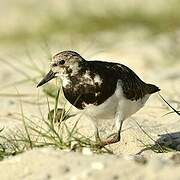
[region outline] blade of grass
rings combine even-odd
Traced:
[[[156,144],[157,144],[162,151],[163,151],[163,149],[160,144],[155,141],[142,127],[143,126],[139,126],[141,125],[136,121],[135,121],[138,126],[146,136],[150,139]]]
[[[28,130],[24,116],[23,105],[22,107],[21,97],[20,100],[20,109],[22,116],[22,120],[26,134],[28,138],[30,147],[32,149],[33,148],[30,135]],[[18,94],[19,94],[18,90],[16,89]]]
[[[178,111],[174,108],[164,99],[160,93],[159,94],[160,98],[173,110],[176,114],[180,115],[180,112]]]
[[[34,61],[28,49],[26,48],[25,52],[33,67],[35,71],[40,73],[42,76],[44,74],[44,70],[43,72],[39,67]]]
[[[20,69],[22,68],[19,68],[13,64],[4,59],[1,58],[0,61],[4,63],[13,69],[21,74],[28,79],[32,80],[31,79],[31,76],[26,73],[22,70]]]

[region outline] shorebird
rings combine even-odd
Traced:
[[[63,51],[53,56],[52,61],[50,65],[50,70],[48,74],[41,80],[37,86],[38,87],[46,83],[54,78],[60,78],[62,81],[62,87],[64,94],[65,98],[76,108],[81,112],[83,112],[90,117],[95,127],[95,136],[97,140],[100,138],[98,133],[97,120],[99,118],[107,119],[108,118],[114,118],[115,122],[116,133],[112,134],[105,140],[100,142],[102,145],[106,145],[114,143],[120,141],[122,125],[125,119],[126,119],[143,107],[145,103],[148,99],[150,95],[161,90],[155,85],[143,82],[131,69],[126,66],[122,64],[110,62],[100,61],[88,61],[84,59],[81,55],[76,52],[72,51]]]

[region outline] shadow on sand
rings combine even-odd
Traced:
[[[174,133],[169,133],[158,135],[159,137],[154,143],[154,144],[145,145],[145,148],[144,148],[139,152],[136,154],[141,154],[143,152],[147,150],[151,150],[157,153],[163,153],[173,151],[180,151],[180,132],[172,132]]]

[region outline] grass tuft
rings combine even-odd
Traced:
[[[51,147],[55,149],[60,150],[77,151],[82,152],[84,148],[89,148],[92,153],[114,153],[106,147],[101,147],[96,144],[96,142],[85,136],[79,133],[77,127],[79,120],[79,118],[76,122],[72,128],[70,129],[67,125],[65,120],[71,117],[68,110],[67,113],[64,109],[59,112],[58,104],[59,100],[60,93],[60,89],[58,89],[56,94],[57,94],[54,100],[54,108],[55,109],[51,110],[48,98],[47,96],[48,118],[44,118],[43,114],[41,111],[40,106],[39,108],[41,116],[38,120],[38,122],[33,119],[28,118],[24,113],[22,103],[20,100],[20,113],[17,119],[22,121],[23,128],[17,130],[17,133],[10,130],[6,133],[3,133],[4,129],[0,129],[0,160],[4,159],[5,157],[12,156],[19,154],[27,150],[36,148],[45,147]],[[58,113],[58,122],[56,121],[57,117]]]
[[[174,133],[170,133],[159,135],[160,138],[156,140],[155,140],[144,130],[140,124],[136,121],[136,123],[138,126],[142,131],[153,143],[154,144],[145,144],[142,140],[138,139],[138,141],[146,148],[144,148],[139,152],[136,154],[141,154],[143,152],[147,150],[151,150],[156,153],[165,153],[175,151],[179,151],[180,149],[180,139],[179,141],[180,133],[178,132]],[[175,114],[180,115],[180,111],[177,110],[171,106],[163,96],[159,94],[160,98],[173,110],[171,112],[164,114],[167,115],[173,113],[177,113]]]

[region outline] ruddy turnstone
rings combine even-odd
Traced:
[[[129,117],[143,107],[150,95],[161,90],[157,86],[143,82],[131,69],[126,66],[122,64],[110,62],[98,61],[87,61],[76,52],[72,51],[63,51],[53,56],[51,65],[50,66],[51,69],[47,75],[41,80],[37,86],[38,87],[46,83],[52,79],[56,77],[62,79],[62,87],[65,97],[71,104],[91,118],[96,128],[95,135],[99,139],[98,129],[96,121],[99,118],[115,118],[115,126],[118,132],[113,134],[108,138],[100,143],[104,145],[115,143],[120,141],[120,136],[122,125],[124,120]]]

